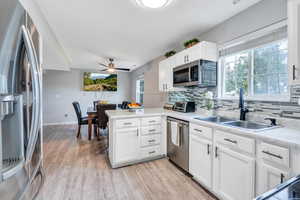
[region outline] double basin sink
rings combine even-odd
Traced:
[[[222,117],[216,116],[218,117],[199,118],[195,118],[195,119],[209,122],[221,124],[227,126],[233,127],[250,130],[257,131],[261,131],[276,128],[276,126],[269,125],[258,123],[246,121],[238,121],[228,118]]]

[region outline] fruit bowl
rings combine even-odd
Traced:
[[[130,111],[134,111],[143,109],[143,106],[137,103],[130,103],[132,104],[128,104],[129,110]]]

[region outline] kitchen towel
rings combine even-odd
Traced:
[[[180,144],[180,140],[179,142],[180,138],[179,138],[178,123],[173,121],[171,123],[171,140],[174,145],[179,146]]]

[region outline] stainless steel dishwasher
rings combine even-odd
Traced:
[[[170,161],[171,161],[179,167],[188,172],[189,170],[189,122],[174,118],[168,116],[167,121],[167,155]],[[172,130],[171,126],[172,122],[178,123],[177,124],[178,142],[176,145],[172,140]]]

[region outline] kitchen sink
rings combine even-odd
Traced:
[[[260,131],[260,130],[264,130],[274,128],[276,128],[276,126],[274,126],[263,124],[257,123],[246,121],[235,121],[231,122],[227,122],[222,124],[234,127],[246,129]]]
[[[236,120],[228,118],[217,116],[214,117],[200,118],[195,118],[195,119],[209,122],[218,123],[232,122]]]

